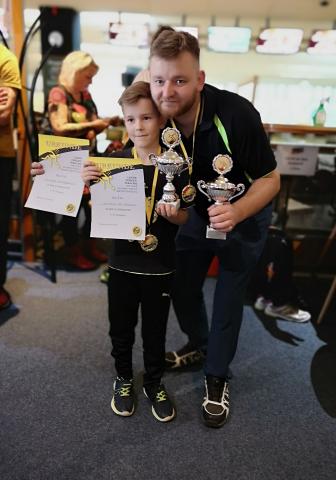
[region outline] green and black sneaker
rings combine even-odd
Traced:
[[[168,422],[174,419],[176,415],[175,409],[167,393],[163,384],[155,384],[151,385],[144,386],[143,390],[146,396],[152,404],[152,414],[158,421],[163,422]]]
[[[135,400],[133,386],[133,379],[126,379],[121,377],[117,377],[114,383],[114,391],[111,403],[111,407],[114,413],[121,416],[130,416],[134,413],[135,409]]]

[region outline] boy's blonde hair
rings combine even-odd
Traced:
[[[62,85],[73,85],[75,78],[77,72],[82,71],[88,68],[88,67],[92,67],[96,74],[99,69],[98,65],[95,63],[91,55],[85,52],[81,51],[73,51],[67,55],[64,59],[62,63],[58,81]]]
[[[118,101],[118,103],[122,109],[127,105],[133,105],[137,103],[141,99],[148,99],[151,101],[156,112],[160,115],[156,105],[153,100],[151,95],[150,86],[148,82],[142,81],[137,81],[125,89]]]

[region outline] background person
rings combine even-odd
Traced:
[[[180,228],[176,243],[177,249],[177,268],[175,285],[173,291],[173,304],[181,328],[188,338],[188,343],[180,351],[167,353],[167,359],[174,365],[177,357],[202,350],[207,352],[204,368],[205,374],[205,396],[203,404],[203,419],[209,427],[219,427],[225,423],[229,413],[228,369],[236,350],[243,311],[244,296],[249,277],[263,248],[271,215],[271,199],[279,192],[280,183],[275,160],[258,113],[250,102],[236,94],[205,84],[205,75],[199,64],[199,45],[196,38],[185,32],[177,32],[170,27],[161,27],[154,37],[151,45],[149,66],[152,97],[162,115],[171,120],[181,132],[186,153],[194,159],[191,181],[195,186],[198,180],[213,181],[217,175],[212,168],[212,159],[219,154],[226,154],[232,158],[233,168],[226,176],[233,184],[244,183],[246,188],[245,193],[232,203],[210,206],[205,196],[197,191],[194,208],[190,213],[190,221]],[[215,254],[219,259],[219,274],[216,285],[210,331],[208,336],[208,324],[202,290],[207,271]],[[206,226],[209,222],[217,230],[228,233],[226,240],[206,239]]]
[[[250,286],[251,291],[257,296],[254,304],[255,310],[262,311],[268,316],[298,323],[304,323],[309,321],[311,317],[310,313],[302,308],[302,302],[293,278],[293,246],[291,241],[282,229],[272,226],[270,226],[264,250],[252,275]]]
[[[62,62],[59,76],[58,85],[50,90],[48,98],[48,117],[52,134],[61,136],[85,138],[90,140],[90,151],[94,156],[97,152],[96,145],[96,136],[101,132],[111,123],[111,119],[103,119],[98,117],[97,109],[88,89],[99,68],[89,53],[78,51],[74,51],[67,55]],[[89,203],[90,198],[88,190],[85,188],[81,206],[85,213],[85,222],[83,228],[83,240],[81,241],[78,225],[78,218],[63,216],[61,223],[61,227],[66,249],[66,262],[72,266],[81,270],[90,270],[96,267],[96,262],[103,263],[107,260],[105,253],[98,249],[95,240],[90,238],[91,210]],[[34,162],[33,167],[37,173],[43,173],[42,166],[38,167]]]
[[[16,159],[13,141],[12,122],[12,114],[18,90],[21,90],[20,74],[17,59],[4,45],[0,44],[0,162],[1,166],[0,185],[0,310],[7,308],[11,305],[11,299],[10,295],[4,287],[7,275],[7,259],[8,243],[9,225],[12,190],[12,182],[16,164]]]

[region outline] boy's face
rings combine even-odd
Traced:
[[[142,98],[137,103],[130,105],[123,105],[123,111],[125,124],[129,137],[133,142],[136,148],[140,148],[145,149],[155,147],[159,144],[159,138],[160,130],[164,125],[164,121],[155,108],[152,101],[150,99]]]
[[[152,96],[161,114],[167,118],[176,118],[188,112],[195,104],[198,99],[199,92],[203,89],[205,79],[204,72],[200,70],[197,60],[188,52],[183,52],[176,57],[169,59],[165,59],[157,56],[153,56],[150,61],[150,83]]]

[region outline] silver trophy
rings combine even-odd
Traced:
[[[166,175],[167,182],[163,189],[163,194],[161,199],[158,203],[173,205],[178,209],[180,205],[180,201],[177,194],[174,186],[172,182],[175,175],[179,175],[189,167],[191,160],[182,158],[172,149],[181,143],[181,136],[178,129],[167,127],[162,133],[162,142],[169,148],[160,155],[150,154],[149,157],[153,164],[157,166],[160,172]]]
[[[230,201],[237,196],[242,194],[245,189],[245,185],[241,183],[236,185],[230,182],[223,175],[232,169],[233,163],[231,157],[227,155],[220,154],[214,158],[212,163],[213,169],[220,175],[212,182],[207,183],[203,180],[198,180],[197,185],[198,189],[207,197],[209,201],[214,200],[216,205],[221,205]],[[207,226],[207,232],[206,237],[214,239],[226,239],[226,233],[217,230],[210,226]]]

